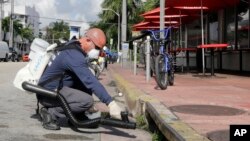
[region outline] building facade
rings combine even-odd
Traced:
[[[203,25],[204,29],[204,38],[205,44],[216,44],[227,43],[229,47],[221,49],[215,49],[215,53],[214,64],[215,69],[219,71],[235,71],[243,73],[245,72],[249,74],[250,70],[250,63],[247,61],[250,60],[250,48],[249,15],[249,0],[240,0],[240,4],[217,11],[206,13],[204,13]],[[188,69],[195,69],[202,70],[202,53],[201,49],[197,49],[197,46],[202,44],[201,27],[201,20],[202,19],[198,18],[190,23],[182,25],[181,32],[179,29],[175,30],[172,39],[176,41],[172,46],[178,50],[183,50],[180,54],[177,53],[177,64],[182,65]],[[211,67],[210,49],[205,49],[205,67],[208,71]]]
[[[18,19],[23,26],[23,27],[27,27],[31,29],[32,29],[34,37],[38,37],[39,35],[39,24],[40,26],[39,18],[39,14],[36,10],[35,7],[23,6],[14,6],[14,19]],[[25,39],[20,39],[22,38],[18,35],[12,38],[14,39],[13,42],[14,48],[17,52],[18,54],[22,55],[29,52],[30,51],[29,46],[30,48],[30,43],[29,41]],[[11,11],[10,10],[10,4],[6,3],[4,6],[4,17],[10,16]],[[6,39],[9,40],[8,33]]]

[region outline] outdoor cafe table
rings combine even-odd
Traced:
[[[205,44],[201,45],[198,45],[198,48],[205,48],[203,49],[208,48],[210,49],[211,57],[210,56],[211,62],[211,76],[214,76],[214,49],[217,48],[225,48],[229,45],[227,44]]]

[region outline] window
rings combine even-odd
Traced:
[[[249,48],[249,6],[247,2],[245,1],[241,1],[237,8],[238,9],[237,13],[238,17],[238,44],[239,48]]]
[[[187,25],[188,31],[188,45],[186,46],[191,47],[198,47],[196,46],[201,44],[201,25],[200,20],[197,20],[193,22],[192,23]]]
[[[234,50],[235,48],[235,9],[233,8],[229,8],[225,10],[225,38],[226,42],[230,45],[229,49]]]
[[[219,43],[218,32],[219,32],[218,29],[218,14],[216,13],[211,13],[213,14],[209,14],[208,18],[209,24],[209,33],[208,31],[209,35],[209,43]]]

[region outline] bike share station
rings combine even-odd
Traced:
[[[135,76],[137,73],[137,57],[138,41],[135,41],[142,38],[146,36],[145,44],[146,52],[145,50],[146,57],[145,61],[146,67],[146,81],[149,82],[151,76],[152,78],[154,74],[155,75],[157,84],[160,88],[160,89],[165,90],[169,84],[171,87],[174,83],[174,62],[172,55],[168,53],[168,51],[170,47],[170,42],[171,44],[170,37],[171,27],[170,27],[163,30],[149,30],[143,31],[143,34],[135,38],[133,42],[133,51],[134,61],[133,65],[134,71],[133,71]],[[162,32],[164,34],[164,38],[162,39],[159,37]]]

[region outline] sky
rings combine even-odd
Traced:
[[[71,25],[81,26],[81,32],[89,28],[89,23],[94,22],[99,20],[98,17],[98,13],[102,12],[101,11],[101,4],[104,0],[15,0],[15,5],[24,5],[33,7],[34,6],[40,15],[41,28],[47,25],[51,22],[55,22],[56,20],[47,19],[42,17],[61,19],[65,19],[70,20],[72,21],[67,21],[65,22],[70,22],[70,26]],[[71,22],[73,21],[83,21],[81,22]]]

